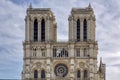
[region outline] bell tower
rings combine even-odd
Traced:
[[[90,4],[89,5],[89,6],[85,8],[72,8],[71,12],[71,16],[70,14],[68,19],[69,23],[69,41],[72,42],[83,42],[81,41],[85,42],[90,41],[95,41],[95,26],[96,28],[95,22],[96,24],[95,19],[96,21],[95,17],[94,12]]]
[[[55,20],[55,15],[54,17],[53,13],[50,8],[32,8],[32,5],[30,5],[26,12],[25,21],[25,41],[23,43],[24,56],[23,59],[24,59],[22,75],[22,80],[33,80],[39,78],[39,80],[41,80],[45,78],[49,78],[49,74],[50,74],[46,69],[46,62],[50,60],[45,58],[47,58],[51,56],[51,51],[49,42],[50,43],[56,42],[57,38],[57,24]],[[50,67],[48,66],[47,66],[48,69]]]
[[[73,47],[75,54],[74,53],[75,59],[78,59],[78,61],[80,64],[81,66],[84,62],[85,65],[88,65],[88,67],[84,68],[86,67],[79,66],[77,72],[77,78],[81,80],[98,80],[97,77],[98,76],[97,73],[97,61],[98,47],[97,40],[96,42],[95,35],[96,21],[93,9],[90,4],[87,7],[83,8],[72,8],[71,13],[69,16],[68,20],[69,22],[69,41],[70,43],[74,43]],[[77,60],[76,61],[77,63]]]
[[[39,8],[41,9],[37,8],[33,9],[31,4],[30,6],[27,10],[27,14],[25,18],[26,27],[25,28],[26,32],[25,30],[26,34],[25,32],[25,41],[40,42],[52,42],[56,41],[57,37],[56,34],[57,36],[57,31],[56,26],[57,28],[56,24],[55,17],[53,14],[53,13],[50,8]]]

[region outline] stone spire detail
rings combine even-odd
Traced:
[[[103,58],[100,58],[100,62],[99,71],[100,80],[105,80],[106,76],[105,78],[105,70],[106,72],[105,68],[105,64],[103,64],[102,59]]]
[[[99,70],[101,73],[102,69],[102,56],[100,59],[100,65]]]
[[[91,3],[89,3],[88,8],[92,8],[91,5]]]
[[[32,8],[32,4],[30,2],[29,8],[31,9]]]

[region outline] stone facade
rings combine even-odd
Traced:
[[[100,66],[98,69],[97,63],[98,63],[97,59],[98,51],[98,45],[95,36],[96,21],[93,9],[90,4],[88,7],[84,8],[72,8],[71,13],[68,18],[69,24],[69,38],[68,42],[58,42],[57,39],[57,24],[55,20],[55,17],[53,13],[50,8],[34,8],[33,9],[31,5],[30,6],[27,10],[27,14],[25,18],[25,41],[23,42],[24,56],[24,61],[22,75],[22,79],[25,80],[105,80],[105,64],[103,64],[101,59]]]

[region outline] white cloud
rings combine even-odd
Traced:
[[[119,78],[120,72],[118,71],[120,66],[120,46],[119,40],[120,42],[120,35],[119,37],[120,31],[120,15],[119,17],[120,9],[120,4],[119,0],[114,0],[116,1],[110,0],[106,0],[106,2],[103,0],[96,1],[96,0],[91,1],[89,0],[88,1],[82,0],[49,0],[51,1],[45,0],[36,0],[37,3],[34,3],[34,0],[31,1],[35,4],[33,4],[33,7],[47,7],[51,8],[54,13],[54,14],[56,17],[57,22],[58,26],[58,39],[61,40],[68,39],[68,17],[70,13],[71,8],[74,7],[87,7],[89,2],[91,2],[97,19],[96,21],[97,29],[97,38],[99,45],[99,56],[103,57],[103,62],[107,64],[106,73],[107,71],[107,80],[119,80]],[[0,41],[0,66],[0,76],[2,76],[4,78],[12,76],[14,78],[20,78],[21,74],[19,73],[21,72],[22,64],[23,53],[22,46],[22,42],[24,39],[24,18],[26,14],[26,11],[25,13],[29,1],[25,2],[26,1],[22,0],[21,2],[21,4],[13,3],[12,0],[11,1],[7,0],[0,0],[0,38],[1,36]],[[13,75],[3,76],[4,75],[5,68],[7,68],[12,71],[13,70]],[[17,62],[18,63],[21,65],[15,66]],[[14,66],[18,70],[16,71],[14,70]],[[14,65],[12,69],[10,66]],[[20,74],[16,74],[17,73],[18,73]],[[23,5],[22,2],[23,1]]]
[[[25,9],[21,6],[15,4],[7,0],[0,0],[0,12],[1,10],[0,14],[1,18],[0,16],[0,38],[1,36],[0,41],[0,66],[1,64],[0,69],[0,78],[9,78],[7,79],[13,78],[15,79],[20,78],[22,65],[21,63],[22,63],[23,54],[22,47],[22,40],[24,40],[24,23]],[[14,74],[10,74],[10,72],[12,73]],[[16,74],[17,73],[19,74]]]

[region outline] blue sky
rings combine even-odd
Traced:
[[[56,17],[58,29],[58,40],[67,40],[68,38],[68,17],[70,13],[72,7],[87,7],[89,3],[91,3],[95,13],[96,17],[96,40],[98,41],[99,49],[99,54],[98,59],[101,57],[103,57],[103,62],[106,63],[106,74],[107,80],[119,80],[120,70],[120,42],[119,44],[120,38],[120,1],[118,0],[0,0],[0,78],[15,79],[20,79],[21,77],[21,72],[23,64],[23,50],[22,43],[24,40],[24,29],[25,25],[24,19],[26,14],[26,10],[31,2],[33,6],[33,7],[38,8],[36,7],[43,8],[51,8],[54,13],[54,14]]]

